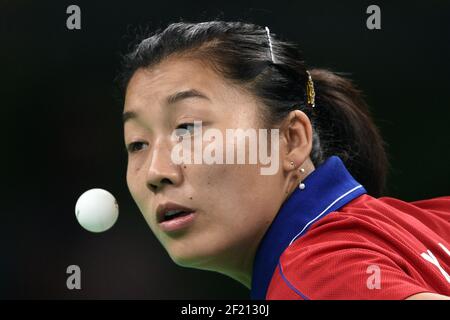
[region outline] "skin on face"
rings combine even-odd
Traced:
[[[251,94],[228,82],[215,72],[197,60],[177,57],[169,58],[150,68],[137,70],[130,80],[126,92],[124,112],[134,112],[138,116],[125,122],[124,127],[125,145],[137,142],[135,152],[128,152],[127,182],[130,193],[151,229],[176,264],[183,266],[215,271],[225,274],[250,287],[253,260],[258,244],[284,201],[296,187],[300,176],[297,170],[301,166],[307,170],[303,177],[315,169],[309,159],[312,131],[309,120],[303,112],[297,111],[291,113],[280,130],[280,146],[279,150],[280,168],[275,175],[260,175],[261,164],[174,164],[171,160],[171,150],[177,142],[171,136],[174,130],[182,124],[202,120],[203,130],[215,128],[221,131],[224,138],[226,129],[265,128],[260,120],[261,108],[259,102]],[[156,211],[158,204],[172,202],[195,209],[196,217],[191,225],[178,233],[170,234],[163,232],[158,225]],[[167,97],[177,92],[193,89],[200,92],[208,98],[190,97],[167,105]],[[204,148],[215,141],[203,142]],[[153,189],[150,184],[159,188]]]

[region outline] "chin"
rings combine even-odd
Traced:
[[[213,259],[213,257],[207,252],[188,252],[182,250],[181,252],[168,252],[172,260],[176,265],[187,268],[191,268],[205,270],[210,270],[212,269],[210,265]]]
[[[197,257],[182,255],[183,256],[177,255],[170,255],[171,258],[173,262],[177,265],[181,267],[190,268],[200,268],[201,263],[201,259]]]

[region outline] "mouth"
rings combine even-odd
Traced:
[[[167,211],[164,215],[164,218],[162,222],[166,221],[170,221],[174,219],[176,219],[180,217],[186,216],[192,213],[193,212],[189,212],[180,210],[169,210],[171,211]]]
[[[158,205],[156,212],[157,217],[157,221],[160,227],[164,231],[168,232],[175,231],[182,229],[188,226],[193,220],[195,216],[195,210],[184,206],[173,203],[166,203]]]

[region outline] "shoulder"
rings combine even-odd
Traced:
[[[401,240],[407,242],[414,247],[419,247],[422,240],[442,238],[448,237],[448,231],[450,227],[450,197],[442,197],[412,202],[408,202],[390,197],[374,198],[368,195],[362,195],[336,211],[329,214],[313,224],[302,241],[312,242],[325,240],[329,241],[340,240],[355,241],[363,246],[366,242],[375,242],[386,247],[395,244]]]
[[[392,198],[376,199],[366,195],[357,198],[336,212],[331,213],[311,225],[306,234],[299,238],[286,249],[280,258],[279,264],[269,287],[268,296],[275,298],[287,295],[293,298],[310,299],[404,299],[417,293],[433,291],[414,270],[411,260],[420,260],[420,252],[426,249],[411,233],[421,222],[414,216],[423,209],[416,205]],[[441,201],[450,201],[450,197]]]

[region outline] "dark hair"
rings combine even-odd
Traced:
[[[152,35],[139,43],[131,52],[124,56],[122,73],[120,79],[124,91],[135,71],[141,68],[150,67],[173,55],[187,56],[198,59],[209,64],[226,79],[242,86],[262,101],[267,108],[262,111],[262,120],[268,125],[274,125],[283,120],[292,110],[299,109],[306,113],[310,119],[313,127],[313,143],[311,159],[316,167],[330,156],[335,155],[339,156],[353,176],[374,196],[379,196],[383,193],[387,168],[387,159],[383,141],[369,114],[368,106],[350,80],[324,69],[309,69],[314,84],[316,95],[316,101],[314,109],[306,103],[307,69],[301,52],[294,43],[276,38],[274,34],[270,34],[274,59],[272,60],[267,33],[264,28],[253,24],[240,22],[211,21],[200,23],[188,23],[182,22],[170,24],[166,29],[157,31]]]

